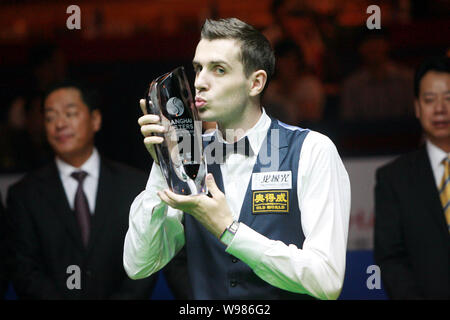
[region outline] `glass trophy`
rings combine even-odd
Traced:
[[[146,94],[144,114],[154,114],[160,116],[161,124],[165,129],[165,133],[155,133],[153,134],[164,138],[162,144],[154,144],[158,163],[169,187],[174,193],[185,195],[207,194],[205,179],[207,171],[206,161],[203,155],[202,136],[202,124],[198,116],[198,112],[194,105],[192,95],[187,77],[183,67],[179,67],[174,70],[159,77],[152,81]]]

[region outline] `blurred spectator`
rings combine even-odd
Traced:
[[[59,47],[52,43],[43,43],[33,46],[30,50],[28,59],[32,76],[28,90],[25,94],[26,102],[27,120],[26,127],[30,141],[30,148],[32,149],[33,161],[29,169],[35,169],[41,166],[49,160],[51,152],[45,138],[45,132],[43,122],[44,118],[42,113],[43,95],[51,84],[64,80],[68,75],[66,58],[63,52]]]
[[[412,91],[413,81],[413,75],[411,70],[396,63],[389,58],[389,43],[384,29],[379,30],[367,30],[363,37],[358,49],[362,59],[362,63],[361,67],[348,77],[342,85],[340,110],[342,120],[374,120],[391,118],[412,116],[412,107],[414,99]]]
[[[327,6],[314,5],[314,1],[294,0],[274,0],[271,5],[272,23],[263,32],[273,45],[283,39],[288,38],[295,42],[302,52],[305,66],[324,82],[334,82],[338,80],[339,74],[339,65],[337,61],[336,52],[340,43],[340,33],[339,26],[336,21],[337,10],[338,8],[336,1],[329,1]]]
[[[94,93],[73,82],[63,82],[53,87],[46,96],[44,107],[46,137],[56,155],[54,161],[39,169],[30,173],[8,190],[7,205],[8,246],[11,251],[11,276],[17,297],[24,299],[146,299],[150,297],[155,278],[135,281],[128,278],[124,270],[122,261],[124,237],[127,229],[129,208],[136,194],[146,185],[146,175],[142,172],[109,160],[100,155],[94,145],[94,136],[101,129],[102,117]]]
[[[385,290],[391,299],[450,299],[450,116],[450,59],[445,57],[427,59],[417,69],[414,82],[415,102],[415,112],[424,132],[426,143],[417,150],[400,157],[378,169],[376,175],[375,204],[374,255],[376,264],[380,267]]]
[[[285,38],[291,38],[301,48],[305,64],[308,68],[319,74],[322,69],[322,60],[325,47],[321,34],[314,20],[303,1],[293,0],[274,0],[272,4],[273,24],[266,29],[264,33],[273,44]]]
[[[314,121],[321,120],[323,112],[325,99],[324,91],[321,81],[311,72],[306,69],[303,58],[302,52],[298,46],[291,40],[286,39],[280,41],[275,44],[274,49],[277,60],[275,75],[269,87],[267,88],[263,98],[263,105],[267,108],[267,112],[282,121],[290,124],[297,125],[303,120]]]
[[[40,103],[36,103],[33,105],[27,104],[31,102],[24,97],[20,96],[15,98],[11,103],[7,103],[4,119],[0,124],[0,148],[2,152],[0,155],[0,173],[17,173],[26,172],[42,165],[50,160],[51,151],[45,140],[45,136],[42,127],[42,113]]]
[[[52,43],[41,43],[31,47],[28,56],[29,67],[32,74],[31,86],[30,90],[41,93],[45,92],[50,85],[58,81],[62,81],[67,75],[67,64],[65,56],[63,52],[59,47]]]
[[[45,134],[43,125],[42,104],[42,95],[51,83],[63,80],[67,74],[67,67],[63,52],[56,45],[46,43],[32,46],[28,54],[28,69],[30,73],[28,83],[22,88],[20,93],[9,102],[5,102],[7,111],[5,119],[0,127],[0,147],[2,151],[0,158],[0,172],[25,172],[39,167],[50,160],[51,155],[51,151],[45,139]]]

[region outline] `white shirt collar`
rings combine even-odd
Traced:
[[[449,154],[444,151],[428,140],[426,140],[426,146],[427,150],[430,160],[432,166],[437,166],[441,164],[442,164],[442,160],[446,158]]]
[[[57,156],[55,160],[56,161],[56,165],[60,174],[65,177],[70,177],[73,172],[76,171],[82,170],[88,173],[88,175],[96,179],[99,177],[100,165],[100,157],[98,152],[95,147],[91,155],[79,169],[65,162]]]
[[[246,136],[248,136],[249,141],[253,151],[257,154],[263,142],[266,137],[267,130],[268,130],[271,124],[271,120],[270,118],[266,113],[264,108],[262,108],[262,113],[258,121],[251,129],[247,131]]]

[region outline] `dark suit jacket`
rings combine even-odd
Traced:
[[[422,147],[417,151],[399,158],[377,170],[376,176],[375,199],[375,216],[374,249],[375,261],[379,265],[384,286],[389,297],[395,299],[450,299],[450,265],[449,261],[450,251],[450,236],[426,149]]]
[[[4,216],[4,208],[2,202],[2,197],[0,193],[0,299],[4,299],[5,294],[7,290],[9,282],[9,276],[7,272],[7,254],[6,237],[5,232],[6,232]]]
[[[141,280],[130,280],[126,274],[123,265],[123,252],[124,240],[128,227],[128,219],[130,206],[134,198],[145,188],[147,176],[139,171],[111,161],[101,158],[100,171],[95,212],[91,220],[91,228],[89,244],[87,248],[83,246],[79,229],[74,213],[69,206],[61,180],[54,162],[49,165],[30,174],[9,189],[7,204],[7,209],[9,244],[13,257],[10,262],[14,288],[19,298],[32,299],[149,299],[155,283],[155,278],[151,277]],[[68,289],[67,282],[73,283],[75,272],[67,267],[78,266],[81,272],[81,289]]]

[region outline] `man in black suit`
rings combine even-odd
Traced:
[[[124,239],[128,226],[129,207],[135,196],[146,185],[146,175],[140,171],[106,159],[100,155],[94,145],[94,136],[101,126],[101,114],[90,91],[75,83],[63,82],[51,88],[45,98],[44,104],[45,128],[48,142],[56,154],[55,161],[44,167],[27,175],[9,189],[7,204],[9,245],[12,254],[11,267],[14,288],[19,298],[32,299],[149,299],[155,283],[155,278],[135,281],[128,278],[123,268],[122,260]]]
[[[428,59],[421,64],[415,74],[415,113],[421,124],[425,135],[425,145],[415,152],[401,157],[377,170],[375,194],[375,235],[374,248],[375,260],[381,270],[381,276],[388,296],[393,299],[450,299],[450,238],[449,233],[450,215],[447,196],[450,192],[450,185],[443,183],[448,176],[449,166],[446,162],[450,154],[450,65],[448,57]]]

